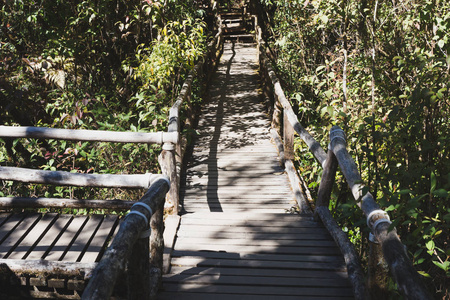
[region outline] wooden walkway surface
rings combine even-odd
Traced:
[[[119,223],[119,219],[118,215],[81,215],[77,216],[52,213],[41,214],[43,213],[23,212],[25,213],[4,213],[0,214],[0,259],[17,259],[58,261],[91,263],[99,261],[107,244],[111,239]]]
[[[158,299],[353,299],[352,292],[342,256],[327,230],[310,215],[300,215],[290,213],[295,202],[287,176],[280,166],[275,145],[270,141],[269,128],[270,124],[258,93],[257,52],[254,44],[243,44],[225,43],[223,56],[210,90],[210,102],[204,106],[197,131],[198,135],[192,158],[187,167],[182,198],[183,212],[174,247],[170,273],[164,276],[163,287]]]

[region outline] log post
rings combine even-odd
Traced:
[[[271,127],[275,129],[280,136],[282,135],[281,129],[282,111],[281,105],[278,99],[277,95],[274,95],[274,104],[273,109],[272,122]]]
[[[109,299],[113,291],[114,285],[117,279],[119,272],[124,270],[127,263],[129,268],[135,268],[137,262],[130,257],[132,248],[149,226],[149,219],[153,212],[163,214],[161,207],[164,202],[164,197],[169,189],[169,183],[168,179],[162,177],[154,182],[145,195],[134,205],[124,221],[122,222],[116,235],[110,246],[106,251],[93,273],[88,285],[82,295],[82,299]],[[138,244],[137,248],[132,251],[143,251],[145,240]],[[132,276],[139,276],[139,270],[134,270],[128,269]],[[141,289],[144,287],[140,285],[128,288],[132,289]],[[144,277],[138,282],[147,282]],[[145,256],[148,262],[148,251]]]
[[[372,234],[369,240],[369,245],[368,270],[368,277],[367,284],[370,296],[372,300],[379,299],[388,299],[388,287],[387,287],[389,275],[389,267],[384,259],[381,246],[378,242],[374,240]]]
[[[163,149],[158,158],[159,163],[163,174],[170,178],[171,184],[170,189],[166,197],[166,202],[168,202],[168,206],[172,207],[172,214],[178,214],[179,210],[179,188],[177,171],[176,160],[175,145],[167,143],[163,145]]]
[[[288,117],[286,113],[284,111],[283,116],[283,130],[284,150],[284,159],[287,160],[294,160],[294,134],[295,132],[293,128],[288,119]]]
[[[149,245],[149,237],[144,237],[146,238],[141,238],[136,241],[132,249],[129,257],[127,266],[128,268],[128,274],[127,278],[128,284],[127,295],[128,293],[128,299],[132,299],[141,300],[139,299],[150,300],[150,260],[149,256],[150,252]]]
[[[328,149],[327,157],[325,162],[322,176],[318,192],[316,204],[317,207],[322,206],[329,207],[329,202],[331,195],[332,189],[335,181],[335,177],[337,169],[338,163],[336,157],[332,151]]]

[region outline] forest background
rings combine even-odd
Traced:
[[[389,213],[416,267],[437,299],[450,298],[450,206],[448,202],[450,186],[449,161],[450,4],[446,1],[372,1],[334,0],[328,1],[262,0],[265,36],[272,52],[274,65],[303,125],[326,147],[329,129],[333,125],[341,126],[347,134],[349,147],[365,182],[378,201]],[[174,100],[186,75],[205,50],[209,35],[205,1],[160,0],[49,1],[9,0],[1,3],[0,88],[0,124],[9,125],[132,131],[153,131],[165,129],[168,109]],[[157,156],[161,150],[156,146],[126,144],[117,146],[106,143],[77,143],[71,142],[3,139],[0,145],[0,164],[4,165],[76,172],[135,173],[158,172]],[[344,181],[340,178],[333,192],[330,208],[359,251],[362,258],[367,257],[368,232]],[[22,184],[1,181],[0,196],[29,196],[134,199],[136,195],[123,191],[95,190]],[[321,169],[302,142],[296,141],[297,167],[314,195],[320,182]],[[399,298],[392,282],[392,299]],[[193,94],[201,89],[197,83]]]

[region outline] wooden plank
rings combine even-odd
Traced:
[[[346,287],[342,288],[338,288],[334,287],[330,288],[323,287],[319,288],[313,287],[291,287],[263,286],[235,285],[213,285],[191,284],[179,284],[165,283],[164,287],[166,291],[188,292],[203,293],[223,293],[234,294],[238,293],[242,294],[259,295],[263,294],[270,295],[293,295],[316,296],[343,296],[347,297],[352,296],[352,292],[350,288]]]
[[[216,251],[210,251],[207,249],[203,250],[195,251],[189,251],[177,250],[173,252],[173,257],[196,257],[218,259],[232,259],[249,260],[272,261],[294,261],[301,262],[299,261],[310,262],[325,262],[342,263],[344,262],[343,258],[339,255],[334,256],[326,255],[313,255],[273,254],[235,253]]]
[[[209,239],[209,240],[197,237],[198,238],[191,238],[179,237],[177,240],[177,245],[184,244],[200,244],[211,243],[224,245],[228,245],[233,244],[233,245],[254,246],[258,245],[265,246],[278,246],[293,247],[297,246],[316,247],[337,247],[333,240],[280,240],[276,241],[268,240],[248,240],[244,238],[224,239]]]
[[[48,213],[43,215],[43,216],[39,221],[7,258],[12,259],[19,259],[26,258],[27,254],[32,250],[34,245],[38,243],[40,239],[41,239],[58,215],[55,213]]]
[[[89,243],[94,237],[95,233],[101,224],[104,218],[104,215],[92,215],[89,219],[70,247],[67,252],[61,260],[68,261],[79,261],[83,255],[85,250]]]
[[[259,295],[237,294],[201,293],[193,292],[191,293],[183,291],[184,292],[172,292],[164,291],[158,294],[158,300],[171,300],[175,299],[184,300],[208,300],[212,299],[217,300],[255,300],[256,298],[259,300],[349,300],[354,298],[350,296],[345,297],[337,296],[306,296],[294,295],[296,296],[288,295],[265,295],[257,294]]]
[[[182,216],[182,221],[189,219],[198,219],[205,220],[203,219],[226,220],[236,220],[240,222],[247,221],[253,221],[257,222],[262,221],[275,221],[292,222],[292,223],[305,221],[312,222],[317,225],[321,223],[314,220],[312,215],[306,216],[308,215],[288,214],[273,214],[265,213],[267,214],[251,213],[208,213],[200,212],[198,213],[187,214]]]
[[[270,276],[266,277],[246,276],[241,276],[237,275],[231,276],[227,276],[222,274],[212,275],[200,275],[174,274],[176,275],[165,276],[164,281],[168,283],[191,283],[198,284],[221,285],[238,285],[244,283],[247,285],[256,286],[269,286],[316,287],[320,288],[335,287],[349,287],[349,283],[347,279],[314,278],[302,278],[300,281],[298,278],[286,277],[278,277]]]
[[[72,218],[72,215],[59,215],[58,219],[54,222],[52,226],[45,234],[35,247],[34,246],[33,250],[27,257],[28,260],[38,260],[44,257],[45,254],[50,250],[52,245],[57,241],[59,237],[64,231],[66,227]]]
[[[95,233],[95,235],[89,244],[88,248],[81,255],[83,256],[77,261],[84,262],[98,262],[100,259],[99,255],[105,250],[106,245],[115,229],[117,225],[118,221],[118,215],[106,215],[100,225],[98,229]],[[86,226],[90,225],[88,223]]]
[[[201,250],[216,251],[221,251],[233,253],[256,253],[289,254],[299,254],[322,255],[342,255],[338,247],[315,247],[299,246],[295,247],[291,246],[285,246],[285,247],[274,244],[270,245],[249,245],[241,246],[243,245],[205,244],[195,244],[179,243],[177,242],[175,249],[179,250],[188,251],[197,251]]]
[[[3,242],[12,231],[23,219],[26,215],[25,213],[22,213],[18,214],[14,214],[4,221],[5,222],[1,225],[0,236],[0,244]]]
[[[0,258],[6,258],[22,240],[25,236],[33,227],[38,221],[41,217],[41,215],[37,213],[30,213],[32,214],[27,214],[25,218],[13,229],[9,235],[0,245]]]
[[[245,239],[258,241],[259,240],[331,240],[331,236],[329,234],[307,233],[302,233],[296,234],[290,233],[286,234],[278,233],[247,232],[231,232],[209,231],[211,232],[204,231],[200,233],[195,231],[183,231],[178,233],[178,237],[187,238],[193,238],[200,237],[208,240],[217,239],[232,239],[238,236]]]
[[[213,275],[236,276],[266,277],[271,276],[282,278],[284,277],[289,278],[296,278],[300,281],[303,278],[335,279],[342,280],[347,279],[347,273],[338,271],[326,270],[310,270],[288,269],[243,268],[231,268],[219,267],[215,268],[203,267],[195,267],[187,266],[189,267],[173,266],[171,270],[171,274],[164,276],[169,276],[177,274],[188,275]]]
[[[65,129],[41,127],[17,126],[8,126],[0,125],[0,137],[28,138],[51,139],[58,139],[80,141],[95,141],[106,142],[129,143],[152,143],[161,144],[166,142],[175,143],[178,141],[178,135],[165,132],[151,132],[147,133],[143,132],[120,132],[96,130]]]
[[[305,228],[304,227],[298,228],[291,228],[270,226],[262,227],[255,227],[234,225],[223,225],[211,226],[191,225],[184,223],[182,228],[178,229],[178,235],[183,236],[184,234],[188,234],[192,232],[201,234],[204,232],[221,232],[244,233],[279,234],[303,234],[326,235],[330,240],[331,238],[329,233],[326,229],[321,227]]]
[[[51,249],[49,253],[43,258],[46,260],[59,261],[64,254],[67,250],[76,236],[83,227],[88,218],[87,216],[77,216],[72,219],[70,223],[65,229]]]
[[[173,257],[172,259],[173,265],[185,266],[208,267],[226,267],[249,268],[253,268],[296,269],[328,270],[339,271],[345,271],[345,266],[344,262],[314,262],[270,261],[248,260],[241,260],[237,259],[233,260],[229,259],[205,259],[197,257]]]
[[[12,214],[10,213],[0,213],[0,228]]]
[[[320,223],[310,220],[292,220],[292,222],[285,220],[280,220],[275,217],[271,220],[245,220],[221,219],[218,215],[216,220],[214,217],[216,215],[212,215],[210,218],[206,217],[203,219],[185,217],[181,219],[181,224],[186,225],[197,225],[201,226],[205,225],[210,226],[236,226],[252,228],[266,227],[283,228],[324,228]],[[201,213],[203,212],[195,212],[195,214]]]
[[[83,187],[89,186],[102,187],[119,188],[123,187],[130,188],[148,188],[151,181],[158,175],[150,174],[98,174],[72,173],[65,171],[52,171],[32,169],[23,168],[7,167],[0,166],[0,178],[6,180],[11,180],[29,183],[36,183],[60,185],[80,186]]]
[[[163,274],[167,274],[169,272],[171,261],[175,240],[180,222],[180,216],[176,215],[168,215],[164,221],[165,228],[163,234],[164,240],[164,244],[163,267]]]

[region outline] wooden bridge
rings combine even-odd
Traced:
[[[6,297],[47,297],[77,299],[105,299],[114,294],[116,298],[149,299],[367,299],[368,293],[364,285],[364,275],[357,256],[348,239],[332,218],[328,208],[328,202],[338,163],[368,220],[369,227],[383,247],[384,255],[401,291],[412,299],[427,299],[427,294],[411,264],[395,231],[389,231],[389,217],[375,202],[370,194],[362,194],[362,185],[355,165],[345,148],[345,136],[339,128],[332,128],[329,150],[327,154],[298,122],[268,61],[257,17],[244,14],[228,14],[218,18],[218,31],[208,53],[187,79],[169,117],[168,132],[142,134],[124,133],[102,134],[102,140],[114,142],[156,143],[164,145],[159,161],[165,177],[150,174],[134,175],[85,175],[0,167],[1,179],[64,185],[142,188],[150,189],[139,202],[114,200],[74,200],[35,198],[0,198],[1,207],[102,207],[131,210],[124,219],[114,215],[77,216],[26,212],[0,214],[0,284],[11,288]],[[324,169],[318,199],[312,203],[307,191],[293,164],[293,145],[294,133],[303,139]],[[88,131],[81,132],[36,128],[16,128],[0,126],[0,136],[19,138],[54,138],[78,140],[97,140],[99,135]],[[209,87],[198,120],[192,110],[186,109],[185,123],[180,122],[180,106],[189,102],[193,77],[202,78]],[[198,122],[192,147],[187,146],[179,132]],[[171,205],[174,214],[166,216],[163,246],[163,214],[164,196],[168,191],[166,205]],[[248,35],[242,28],[251,24],[257,35]],[[148,228],[150,222],[152,232],[151,237]]]

